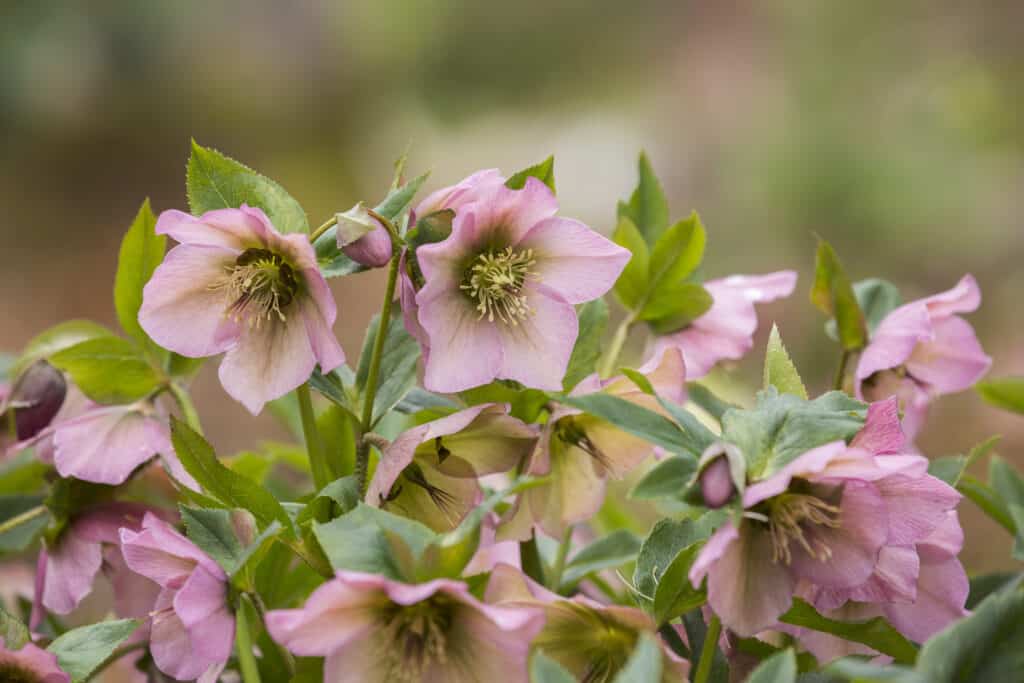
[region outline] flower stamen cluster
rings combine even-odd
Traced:
[[[447,660],[447,633],[452,623],[454,605],[442,596],[436,596],[428,600],[407,606],[390,603],[383,618],[386,624],[383,630],[387,635],[381,640],[390,645],[385,655],[389,680],[411,683],[422,680],[424,674],[434,662],[444,666]]]
[[[224,290],[227,303],[225,316],[237,322],[247,321],[250,327],[258,328],[264,319],[269,322],[275,314],[282,323],[286,321],[284,310],[294,299],[299,285],[293,269],[281,256],[266,249],[249,248],[239,255],[234,264],[225,267],[226,276],[208,285],[211,290]]]
[[[806,527],[821,526],[834,529],[840,526],[839,517],[840,509],[813,495],[798,493],[786,493],[767,501],[769,530],[771,535],[772,559],[777,564],[780,560],[788,566],[792,560],[790,544],[795,541],[811,556],[823,562],[831,558],[832,552],[828,545],[819,540],[809,541]]]
[[[511,246],[497,252],[489,251],[478,255],[466,272],[464,280],[460,287],[475,302],[479,320],[485,318],[492,323],[496,317],[503,323],[514,326],[531,314],[531,309],[522,290],[525,281],[533,274],[531,270],[536,263],[532,248],[516,252]]]

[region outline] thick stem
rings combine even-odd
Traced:
[[[16,516],[6,520],[0,524],[0,535],[4,534],[19,526],[20,526],[42,515],[47,513],[47,508],[44,504],[30,509]]]
[[[198,434],[203,435],[203,432],[199,414],[193,402],[187,389],[176,382],[171,382],[167,387],[174,398],[185,419],[186,423],[190,427]]]
[[[635,324],[636,318],[634,313],[630,313],[620,324],[616,330],[610,344],[602,358],[599,369],[599,373],[601,377],[609,377],[614,370],[631,328]]]
[[[553,567],[552,566],[549,588],[555,592],[560,592],[560,586],[567,558],[571,545],[571,541],[573,529],[572,525],[569,524],[560,543]]]
[[[243,683],[261,683],[261,679],[254,654],[252,636],[245,604],[249,598],[244,595],[240,597],[239,608],[236,613],[236,649],[240,672]]]
[[[337,216],[335,215],[320,226],[310,235],[309,240],[312,243],[316,241],[320,236],[337,223]]]
[[[309,388],[308,384],[304,384],[296,389],[302,425],[310,464],[316,490],[320,492],[331,480],[330,469],[327,462],[326,452],[318,431]]]
[[[699,662],[693,679],[693,683],[707,683],[711,672],[715,653],[721,630],[721,623],[717,615],[713,615],[706,631]]]
[[[845,381],[847,367],[851,353],[850,351],[844,349],[842,353],[833,383],[833,390],[843,390]]]

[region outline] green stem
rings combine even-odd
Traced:
[[[635,313],[630,313],[623,320],[618,327],[615,332],[611,342],[602,359],[599,369],[599,373],[601,377],[608,377],[615,369],[616,364],[626,341],[630,330],[636,321]]]
[[[399,248],[393,238],[393,254],[390,262],[386,287],[371,355],[362,407],[361,424],[363,434],[372,430],[374,417],[373,412],[383,352],[389,326],[399,268]],[[355,475],[361,496],[365,493],[370,444],[362,438],[356,453]],[[392,225],[389,232],[393,230]]]
[[[240,600],[238,609],[236,613],[236,648],[241,676],[243,683],[262,683],[253,651],[253,645],[252,636],[245,607],[248,597],[243,595]]]
[[[329,219],[315,230],[309,237],[309,241],[313,243],[325,232],[337,223],[337,216],[335,215]]]
[[[833,383],[833,390],[843,390],[845,381],[846,371],[851,352],[844,349],[842,353]]]
[[[30,509],[16,516],[6,520],[0,524],[0,536],[17,527],[22,525],[42,515],[47,513],[47,508],[44,504]]]
[[[187,424],[198,434],[203,435],[203,432],[199,415],[187,389],[179,384],[172,381],[167,387],[177,403],[184,417]]]
[[[707,683],[711,672],[714,658],[721,629],[721,623],[717,615],[713,615],[706,631],[699,662],[693,679],[693,683]]]
[[[308,384],[304,384],[296,389],[302,425],[310,464],[316,490],[320,491],[331,481],[330,470],[327,461],[326,452],[318,431],[310,391]]]
[[[556,593],[560,591],[560,586],[567,558],[571,545],[573,526],[569,525],[566,530],[559,546],[554,565],[551,571],[550,583],[549,588]]]

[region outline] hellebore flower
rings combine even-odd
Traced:
[[[511,470],[530,453],[537,441],[537,430],[508,415],[508,405],[481,404],[407,430],[385,449],[366,494],[365,503],[391,510],[421,522],[438,531],[452,530],[482,497],[477,477]]]
[[[679,331],[656,338],[654,344],[655,354],[668,346],[682,349],[686,363],[688,379],[694,380],[704,376],[721,360],[738,360],[751,350],[757,325],[757,317],[754,304],[768,302],[789,296],[795,287],[797,275],[794,271],[781,271],[763,275],[735,275],[705,282],[704,286],[713,298],[713,304],[704,314]]]
[[[508,681],[528,683],[528,661],[529,644],[544,623],[541,610],[485,605],[473,597],[464,583],[442,579],[411,586],[381,576],[339,570],[335,579],[315,589],[302,609],[269,611],[265,622],[272,638],[298,656],[325,656],[324,683],[391,683],[397,681],[444,681],[452,683],[475,683],[479,681]]]
[[[27,643],[21,648],[17,650],[8,649],[2,636],[0,636],[0,681],[8,681],[14,683],[70,683],[71,677],[58,666],[56,655],[40,648],[32,643]]]
[[[485,595],[486,602],[500,606],[543,607],[546,618],[544,628],[533,641],[533,646],[555,660],[579,681],[611,681],[625,665],[642,635],[646,633],[656,637],[657,626],[643,611],[633,607],[601,604],[580,594],[567,600],[541,587],[512,566],[500,564],[493,569]],[[663,667],[661,683],[681,683],[688,680],[689,663],[678,656],[662,643]]]
[[[87,508],[72,520],[54,543],[49,545],[40,552],[36,574],[34,608],[32,623],[34,627],[41,623],[43,608],[62,615],[72,612],[92,590],[97,575],[102,571],[114,588],[115,610],[120,617],[142,617],[148,613],[156,597],[156,591],[151,589],[152,584],[128,569],[125,565],[120,548],[120,529],[125,528],[136,532],[140,530],[144,516],[150,513],[164,517],[170,516],[149,506],[132,503],[106,503]]]
[[[383,225],[369,214],[361,202],[348,211],[337,215],[336,237],[338,246],[346,256],[360,264],[371,268],[382,267],[390,261],[392,254],[392,247],[390,237]]]
[[[164,673],[176,679],[188,680],[199,679],[200,683],[214,683],[230,656],[234,641],[235,618],[228,606],[227,578],[220,566],[194,544],[161,519],[152,514],[146,514],[139,532],[126,528],[120,530],[122,550],[126,564],[132,570],[159,585],[160,591],[150,616],[151,624],[150,649],[157,667]]]
[[[604,420],[569,407],[559,406],[551,414],[543,429],[540,440],[525,470],[528,475],[550,476],[551,481],[520,493],[498,531],[498,540],[529,538],[535,525],[556,538],[561,537],[566,526],[584,521],[596,514],[603,501],[607,476],[621,478],[652,454],[655,447],[645,440],[623,431]],[[686,370],[681,353],[676,349],[667,349],[638,370],[648,378],[658,395],[677,403],[683,400]],[[601,392],[636,403],[655,412],[662,410],[656,399],[642,391],[627,377],[617,377],[602,382],[596,374],[583,379],[570,394],[576,396]]]
[[[429,390],[455,393],[497,379],[511,379],[533,388],[559,390],[579,328],[574,305],[598,298],[610,289],[630,258],[630,253],[578,221],[554,216],[558,208],[554,193],[541,181],[529,177],[521,190],[508,189],[495,170],[475,174],[458,185],[431,195],[415,209],[418,217],[442,210],[454,210],[451,233],[445,240],[420,246],[415,253],[425,284],[416,294],[416,320],[409,333],[428,339],[424,383]]]
[[[934,397],[961,391],[970,387],[987,372],[991,364],[991,358],[985,354],[971,326],[956,314],[972,312],[980,306],[981,296],[977,283],[971,275],[965,275],[953,288],[945,292],[900,306],[891,312],[881,321],[861,355],[855,374],[857,395],[872,401],[894,395],[900,399],[904,412],[904,429],[910,439],[916,435],[923,422],[928,404]]]
[[[157,234],[168,234],[179,242],[167,255],[144,289],[139,324],[160,345],[187,357],[203,357],[226,353],[218,372],[225,391],[256,415],[266,402],[286,394],[306,381],[318,363],[325,373],[344,363],[344,354],[331,329],[336,317],[336,305],[317,265],[316,256],[305,234],[278,234],[262,210],[244,205],[238,209],[220,209],[196,217],[174,210],[162,212],[156,224]]]

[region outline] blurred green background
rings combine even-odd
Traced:
[[[615,200],[628,194],[635,181],[635,154],[644,147],[663,181],[677,218],[697,208],[709,230],[707,276],[792,268],[802,272],[798,292],[790,301],[763,307],[759,349],[774,318],[810,386],[825,389],[838,355],[807,299],[816,233],[833,242],[853,277],[884,276],[899,285],[907,299],[949,288],[966,270],[978,276],[985,306],[972,318],[999,374],[1024,374],[1024,330],[1019,322],[1024,281],[1024,227],[1019,206],[1024,183],[1024,3],[1012,0],[821,3],[689,3],[664,0],[493,3],[476,0],[281,3],[267,0],[144,2],[133,0],[4,0],[0,14],[0,261],[5,315],[0,348],[15,350],[42,328],[74,316],[114,324],[111,289],[119,239],[146,195],[158,210],[184,207],[184,170],[190,135],[280,180],[305,206],[314,225],[361,199],[379,200],[390,180],[391,163],[410,144],[410,171],[433,168],[430,188],[451,183],[479,168],[497,166],[510,173],[554,153],[562,211],[606,232],[613,226]],[[1006,435],[999,451],[1024,465],[1024,421],[988,408],[968,392],[937,405],[921,444],[931,456],[962,452],[992,432]],[[282,433],[267,415],[255,423],[222,393],[211,362],[197,381],[198,400],[215,444],[225,453]],[[340,312],[337,332],[352,357],[383,285],[378,272],[333,282]],[[1009,538],[966,503],[964,517],[971,530],[964,561],[971,570],[1008,565]],[[737,372],[756,383],[762,355],[755,351]]]

